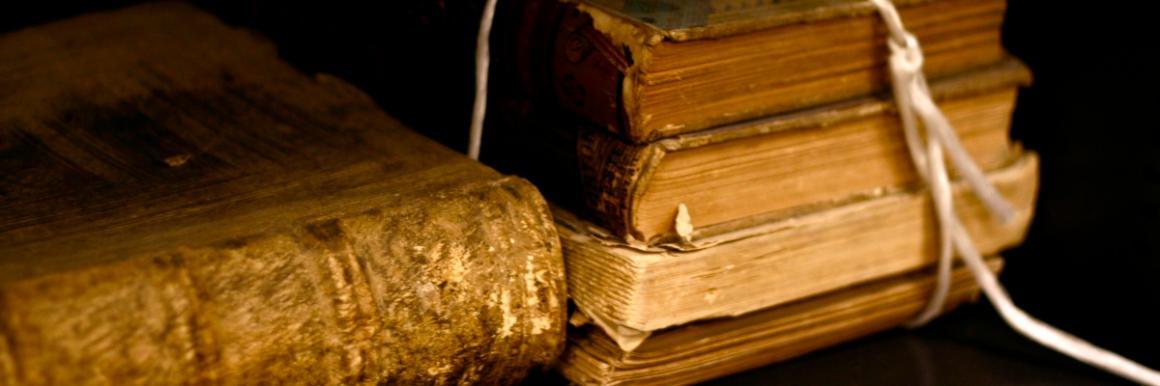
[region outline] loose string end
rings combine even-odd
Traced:
[[[890,0],[870,0],[879,12],[890,31],[891,71],[894,78],[895,95],[907,139],[908,147],[917,170],[930,189],[938,218],[941,246],[936,290],[927,306],[910,325],[920,325],[928,321],[941,310],[949,280],[949,255],[945,250],[951,245],[972,273],[982,290],[1008,325],[1020,333],[1045,346],[1083,362],[1136,382],[1152,385],[1160,385],[1160,373],[1107,350],[1100,348],[1034,318],[1015,306],[995,276],[987,267],[981,255],[951,208],[952,194],[949,189],[949,178],[946,174],[942,150],[946,150],[948,157],[976,195],[993,214],[1004,222],[1013,221],[1017,211],[987,180],[962,147],[952,127],[931,98],[922,71],[922,53],[917,41],[902,25],[898,12]],[[928,133],[925,152],[919,144],[916,114]]]

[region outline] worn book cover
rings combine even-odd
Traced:
[[[920,181],[914,172],[891,96],[878,94],[718,127],[637,145],[532,101],[525,97],[502,98],[493,111],[503,124],[500,130],[504,140],[489,141],[497,166],[530,177],[552,200],[606,229],[617,238],[654,245],[679,241],[675,225],[680,206],[685,206],[696,237],[709,237],[887,192],[914,189]],[[1009,58],[994,65],[931,81],[931,91],[960,137],[965,148],[984,172],[1010,164],[1018,155],[1018,146],[1009,136],[1018,88],[1031,80],[1028,70],[1017,60]]]
[[[524,13],[524,44],[541,47],[528,57],[537,66],[542,95],[555,99],[559,106],[633,142],[640,143],[745,120],[860,96],[889,88],[885,29],[870,2],[849,0],[829,1],[709,1],[527,0]],[[999,35],[1006,4],[1003,0],[929,0],[898,2],[902,19],[924,46],[926,73],[934,78],[998,62],[1004,57]]]
[[[247,384],[512,383],[533,368],[552,362],[563,347],[565,295],[560,247],[548,208],[534,187],[522,179],[502,175],[415,134],[379,110],[364,94],[334,77],[303,75],[278,59],[275,47],[249,32],[232,28],[185,4],[160,3],[78,18],[0,35],[0,211],[0,384]]]
[[[913,171],[892,99],[887,94],[855,99],[681,135],[643,144],[633,144],[592,126],[581,126],[576,139],[577,162],[585,191],[585,204],[590,214],[617,235],[649,243],[670,242],[675,239],[674,222],[680,205],[686,205],[693,223],[702,235],[718,234],[793,215],[805,208],[830,206],[876,192],[910,188],[920,182]],[[1028,71],[1017,60],[1010,59],[997,65],[932,82],[932,92],[958,133],[966,150],[983,170],[993,170],[1010,163],[1016,153],[1008,133],[1018,87],[1030,79]]]

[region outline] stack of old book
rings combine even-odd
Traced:
[[[926,305],[932,291],[937,229],[929,198],[911,163],[889,87],[885,28],[869,2],[857,0],[772,2],[686,1],[633,2],[597,0],[558,3],[547,0],[524,2],[515,33],[522,37],[513,52],[523,104],[516,98],[499,102],[522,118],[506,120],[524,145],[517,162],[558,204],[555,212],[565,252],[568,292],[576,310],[560,371],[573,382],[598,384],[694,382],[774,362],[905,323]],[[923,45],[931,92],[986,177],[1018,209],[1014,221],[1003,223],[993,218],[961,182],[954,186],[957,213],[995,271],[1003,265],[996,253],[1021,241],[1031,218],[1037,183],[1037,158],[1008,139],[1017,88],[1031,80],[1027,70],[1002,50],[999,33],[1005,9],[1004,0],[898,1],[902,19]],[[979,294],[968,272],[955,269],[946,310]],[[578,188],[583,197],[567,196]]]

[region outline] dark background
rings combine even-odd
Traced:
[[[1029,236],[1023,245],[1005,253],[1008,262],[1001,278],[1018,305],[1042,320],[1154,368],[1160,367],[1160,343],[1155,332],[1160,322],[1160,171],[1157,113],[1160,108],[1155,18],[1151,12],[1119,3],[1113,5],[1011,0],[1003,31],[1005,47],[1030,66],[1036,81],[1019,95],[1012,136],[1041,155],[1041,192]],[[346,1],[297,3],[211,0],[194,2],[232,24],[253,28],[278,43],[283,57],[307,73],[324,72],[335,74],[366,90],[388,111],[412,127],[460,150],[465,147],[473,87],[473,53],[482,1],[398,1],[385,6]],[[893,331],[722,380],[721,384],[805,383],[932,384],[1027,383],[1107,383],[1120,381],[1035,345],[1005,327],[986,302],[965,307],[923,329]],[[11,1],[0,13],[0,33],[87,12],[120,7],[137,1],[21,1],[19,11]],[[510,1],[501,0],[494,36],[500,36],[511,17]]]

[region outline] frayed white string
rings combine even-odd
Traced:
[[[939,251],[936,289],[928,305],[909,325],[918,326],[926,323],[939,313],[943,306],[949,289],[952,248],[968,267],[985,294],[1006,322],[1017,331],[1037,342],[1076,359],[1139,383],[1160,386],[1160,373],[1059,330],[1030,316],[1014,305],[1007,293],[989,269],[953,210],[952,194],[943,154],[943,150],[974,192],[991,212],[1002,221],[1010,221],[1015,215],[1014,209],[988,182],[960,144],[950,124],[931,98],[922,70],[923,56],[916,38],[905,30],[897,11],[890,0],[872,0],[890,32],[891,68],[895,97],[909,150],[916,170],[929,187],[939,223]],[[918,131],[918,119],[926,130],[925,147]]]
[[[476,85],[468,148],[468,157],[474,160],[478,160],[481,146],[483,126],[487,105],[488,78],[490,61],[490,34],[492,27],[497,0],[487,0],[481,18],[477,40],[475,73]]]

